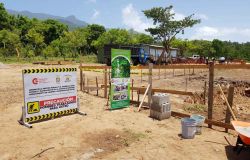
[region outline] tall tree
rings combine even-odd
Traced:
[[[106,44],[120,44],[125,45],[132,44],[133,42],[132,38],[127,30],[123,29],[111,29],[101,35],[97,40],[93,42],[94,46],[98,48],[99,49],[104,48],[102,47]]]
[[[216,57],[223,56],[224,52],[224,47],[223,42],[217,39],[214,39],[212,42],[212,47],[214,48],[215,52],[216,53],[212,56]]]
[[[93,46],[92,42],[96,40],[106,31],[105,27],[97,24],[90,24],[92,25],[88,25],[87,28],[87,53],[90,54],[91,52],[97,54],[97,49]]]
[[[57,39],[64,34],[65,31],[68,31],[68,27],[65,25],[56,20],[49,19],[42,22],[45,24],[46,28],[44,32],[44,41],[48,46],[53,40]]]
[[[192,27],[194,25],[201,22],[200,21],[199,19],[192,19],[192,18],[194,14],[192,14],[188,16],[181,20],[175,20],[174,17],[175,13],[173,13],[173,6],[162,8],[164,7],[155,7],[151,9],[142,11],[146,17],[153,20],[154,28],[149,28],[145,30],[149,32],[150,32],[151,35],[156,38],[156,39],[161,41],[167,53],[171,52],[170,51],[170,46],[171,42],[175,37],[175,36],[186,28],[188,27]],[[160,62],[162,57],[163,57],[163,53],[162,53],[159,59],[159,63]]]
[[[18,54],[17,52],[17,48],[21,47],[20,38],[19,40],[19,35],[13,32],[9,31],[5,29],[0,31],[0,49],[2,53],[1,53],[4,57],[16,55]]]
[[[5,29],[10,29],[12,28],[11,23],[11,17],[8,13],[4,7],[4,4],[2,3],[0,3],[0,30]]]

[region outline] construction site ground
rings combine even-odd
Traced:
[[[237,136],[235,132],[230,130],[229,133],[225,133],[223,128],[215,127],[209,129],[205,123],[201,135],[196,135],[194,139],[181,139],[181,119],[173,117],[160,121],[149,118],[149,109],[144,109],[140,112],[137,112],[137,107],[133,104],[129,108],[111,111],[106,109],[107,99],[103,98],[103,91],[99,91],[99,96],[96,96],[96,91],[90,91],[90,93],[81,92],[79,87],[78,95],[80,99],[80,110],[87,113],[87,116],[75,114],[33,124],[33,128],[29,129],[20,125],[17,121],[21,115],[21,108],[23,105],[23,92],[22,69],[35,68],[66,67],[72,67],[72,66],[48,66],[25,64],[10,64],[8,65],[0,64],[0,71],[0,160],[19,159],[38,159],[42,160],[59,159],[79,160],[92,159],[129,159],[148,160],[157,159],[181,160],[192,159],[196,160],[227,159],[232,160],[237,159],[242,160],[249,159],[250,154],[250,150],[244,150],[237,156],[233,149]],[[183,70],[176,70],[173,77],[173,70],[167,70],[165,79],[165,71],[161,70],[160,79],[158,75],[158,70],[154,70],[153,83],[153,88],[169,89],[195,92],[199,95],[204,92],[204,82],[208,80],[208,70],[195,70],[193,75],[187,68],[185,76]],[[250,98],[244,95],[243,90],[249,85],[250,73],[248,70],[215,70],[215,83],[219,82],[226,85],[229,81],[239,86],[235,90],[234,106],[233,107],[235,112],[239,118],[245,121],[249,121],[250,107]],[[171,95],[172,110],[184,113],[198,113],[206,116],[206,105],[192,104],[188,96]],[[225,105],[215,89],[215,104],[213,112],[214,120],[224,121],[225,115]],[[95,78],[97,75],[99,85],[103,84],[103,74],[101,69],[97,71],[84,71],[85,75],[89,80],[89,85],[95,86]],[[144,72],[142,81],[141,82],[139,71],[132,71],[131,78],[134,79],[134,86],[147,86],[148,75]],[[137,100],[137,95],[134,91],[134,99]],[[81,81],[78,75],[78,84]],[[79,65],[72,65],[77,68]]]

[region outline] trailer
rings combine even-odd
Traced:
[[[134,65],[143,64],[141,65],[146,65],[150,63],[157,63],[163,52],[163,58],[161,59],[161,63],[168,63],[168,61],[169,57],[174,58],[176,58],[179,54],[179,49],[175,48],[171,48],[170,51],[170,57],[169,55],[164,49],[162,46],[152,45],[147,44],[129,45],[114,45],[110,44],[112,45],[105,45],[103,49],[98,51],[98,61],[99,63],[103,63],[109,65],[111,64],[111,50],[112,48],[117,49],[124,49],[131,50],[131,63]]]

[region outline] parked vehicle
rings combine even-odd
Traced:
[[[163,63],[168,63],[168,59],[169,55],[167,52],[165,52],[163,47],[161,46],[144,44],[140,44],[138,45],[131,45],[127,46],[123,45],[105,45],[103,49],[104,50],[99,51],[98,54],[98,62],[108,64],[106,65],[110,65],[111,63],[111,50],[112,48],[119,49],[126,49],[131,50],[131,62],[134,66],[135,65],[141,64],[146,65],[150,63],[154,63],[158,62],[160,57],[162,58],[160,62]],[[171,47],[170,54],[172,58],[176,58],[178,56],[179,50],[180,49],[172,48]],[[163,54],[163,56],[160,55]]]

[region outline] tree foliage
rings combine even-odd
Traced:
[[[188,40],[176,39],[175,36],[187,27],[191,27],[200,22],[200,20],[192,19],[193,15],[186,17],[182,20],[175,20],[173,11],[171,6],[165,8],[161,7],[158,7],[143,11],[146,16],[154,21],[154,27],[146,29],[152,36],[145,34],[136,32],[130,28],[130,30],[115,28],[106,30],[103,26],[96,24],[92,24],[85,27],[69,31],[67,26],[55,20],[50,19],[42,21],[35,18],[31,19],[21,15],[15,16],[10,15],[5,9],[3,4],[0,2],[0,56],[6,57],[11,56],[19,56],[27,58],[32,58],[35,56],[43,56],[44,58],[53,57],[75,57],[92,53],[97,54],[98,50],[106,44],[133,45],[136,44],[152,44],[161,42],[167,50],[171,47],[179,48],[183,56],[190,56],[193,54],[197,54],[210,57],[218,57],[223,56],[227,58],[242,58],[250,60],[250,42],[244,43],[233,42],[227,41],[223,41],[216,39],[212,41],[200,40]]]
[[[192,19],[193,15],[188,16],[181,20],[175,20],[174,17],[175,13],[173,13],[173,6],[162,8],[164,7],[155,7],[151,9],[142,11],[146,17],[153,20],[154,28],[150,27],[151,28],[145,29],[155,38],[161,41],[166,51],[169,52],[171,42],[175,37],[175,36],[186,28],[191,27],[196,24],[201,22],[200,21],[199,19]]]

